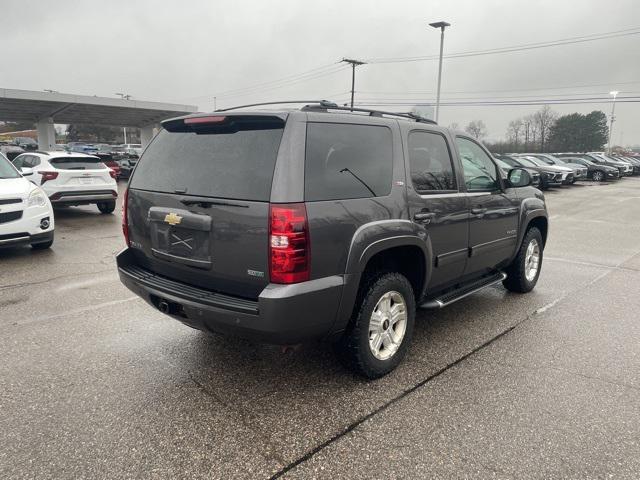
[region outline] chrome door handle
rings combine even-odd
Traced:
[[[471,211],[472,214],[477,215],[483,214],[486,213],[487,209],[488,208],[472,208]]]

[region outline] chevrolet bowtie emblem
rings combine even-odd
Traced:
[[[180,216],[175,213],[171,212],[165,216],[164,221],[170,225],[177,225],[181,223],[182,217]]]

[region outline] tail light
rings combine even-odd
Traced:
[[[58,172],[44,171],[39,171],[41,172],[37,172],[42,176],[41,183],[41,185],[45,183],[47,181],[56,179],[58,176]]]
[[[122,207],[122,228],[124,237],[127,247],[130,247],[129,231],[128,224],[128,212],[127,214],[128,206],[128,197],[129,193],[128,188],[124,190],[124,195]]]
[[[306,281],[310,279],[310,247],[308,223],[305,205],[301,203],[294,204],[271,204],[270,209],[270,280],[274,283],[288,284]]]
[[[110,169],[109,172],[110,176],[114,179],[117,179],[117,173],[114,169]]]

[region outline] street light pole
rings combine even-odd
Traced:
[[[613,97],[612,109],[611,113],[608,143],[607,151],[610,155],[612,147],[611,143],[613,136],[613,124],[615,120],[615,107],[617,94],[620,93],[617,91],[613,91],[609,92]]]
[[[129,94],[121,93],[120,94],[119,92],[114,94],[119,96],[124,100],[129,100],[133,97]],[[127,136],[126,127],[123,127],[123,136],[124,144],[127,144]]]
[[[439,116],[440,97],[441,87],[442,63],[443,59],[443,55],[444,33],[446,27],[450,26],[450,24],[444,21],[432,23],[428,24],[434,28],[439,28],[441,31],[440,47],[439,62],[438,77],[437,86],[437,93],[435,115],[435,120],[437,123]]]
[[[356,66],[359,66],[365,64],[366,62],[350,59],[343,58],[341,61],[342,62],[351,64],[352,68],[352,74],[351,97],[351,110],[353,110],[354,104],[355,82],[355,70]]]

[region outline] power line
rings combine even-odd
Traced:
[[[318,78],[333,74],[348,68],[346,65],[332,65],[332,68],[322,70],[313,72],[309,72],[305,74],[286,79],[281,79],[277,81],[266,82],[261,84],[257,84],[239,89],[226,91],[227,92],[216,93],[216,97],[228,97],[239,96],[259,91],[275,89]]]
[[[640,81],[631,81],[627,82],[610,82],[594,84],[582,84],[563,86],[526,88],[508,89],[482,90],[450,91],[442,92],[450,95],[457,94],[469,94],[515,92],[524,92],[550,90],[577,89],[578,88],[597,87],[601,86],[608,87],[619,85],[623,85],[640,84]],[[401,94],[396,90],[394,91],[359,91],[359,93],[376,95],[377,94]],[[402,93],[411,94],[435,94],[435,91],[423,90],[407,90]]]
[[[192,100],[206,98],[237,97],[250,95],[268,90],[273,90],[331,75],[348,68],[348,65],[339,65],[340,61],[295,74],[239,88],[191,98],[183,100]],[[461,52],[445,55],[444,58],[456,58],[512,52],[594,41],[604,39],[640,34],[640,26],[606,33],[594,34],[551,41],[496,48],[492,49]],[[371,59],[366,63],[375,63],[379,64],[422,61],[439,59],[437,55],[432,56],[384,58]],[[561,89],[570,87],[557,87]],[[473,92],[460,92],[464,94]],[[456,92],[446,92],[450,94]]]
[[[565,45],[588,42],[599,40],[640,34],[640,26],[627,29],[599,34],[593,34],[589,35],[536,43],[494,48],[492,49],[461,52],[447,54],[442,58],[461,58],[465,57],[506,53]],[[428,56],[408,57],[382,58],[377,58],[369,59],[368,63],[374,64],[395,63],[411,62],[433,60],[439,59],[439,55],[432,55]]]
[[[512,99],[521,100],[529,98],[540,98],[539,94],[534,95],[525,95],[503,96],[499,96],[491,97],[494,99]],[[424,99],[417,100],[413,100],[410,98],[365,98],[360,98],[360,101],[379,101],[384,100],[391,101],[395,100],[402,101],[424,101]],[[478,100],[478,97],[460,97],[456,98],[450,98],[444,99],[451,101]],[[595,96],[600,95],[604,92],[598,91],[600,92],[577,93],[573,93],[574,96]],[[559,93],[555,94],[547,92],[546,97],[562,97],[567,95],[567,93]],[[640,91],[620,91],[620,93],[633,94],[638,94]]]
[[[193,100],[205,98],[210,98],[214,95],[217,97],[232,96],[232,94],[239,93],[251,90],[257,90],[261,88],[267,88],[276,85],[291,83],[294,83],[305,80],[309,77],[312,78],[316,75],[339,69],[344,69],[346,66],[339,65],[339,61],[334,63],[328,64],[295,74],[288,75],[280,78],[238,88],[215,93],[185,98],[183,100]]]
[[[441,102],[442,105],[453,106],[483,106],[538,105],[552,105],[573,104],[612,103],[611,97],[591,97],[589,98],[557,98],[553,99],[543,98],[532,100],[499,100],[487,99],[475,101],[449,101]],[[388,101],[384,100],[369,102],[356,102],[356,105],[365,106],[401,106],[432,105],[436,104],[432,99],[426,100],[402,101]],[[625,97],[618,97],[617,102],[630,103],[640,103],[640,96],[629,96]]]

